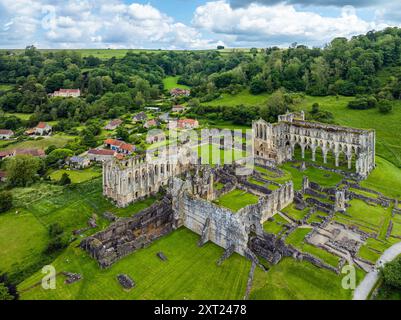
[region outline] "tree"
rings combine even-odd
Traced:
[[[4,191],[0,192],[0,213],[6,212],[7,211],[12,208],[12,202],[13,200],[12,193],[8,191]]]
[[[66,158],[71,156],[73,155],[73,151],[68,149],[56,149],[52,151],[51,151],[48,156],[47,156],[45,161],[48,166],[53,166],[57,164],[58,163],[63,162]]]
[[[278,117],[278,115],[283,114],[289,109],[289,107],[286,101],[284,94],[282,90],[278,90],[272,94],[266,105],[267,106],[262,107],[260,111],[260,114],[262,118],[269,122],[276,122]]]
[[[129,133],[127,129],[123,126],[119,126],[116,131],[117,138],[122,139],[120,140],[128,141],[129,137]]]
[[[10,294],[8,289],[4,283],[0,283],[0,301],[10,300],[14,300],[14,296],[13,296]]]
[[[251,82],[250,87],[250,91],[251,93],[256,95],[261,93],[265,91],[266,91],[266,86],[265,82],[261,79],[256,78]]]
[[[385,264],[381,271],[381,274],[383,278],[386,285],[399,289],[401,289],[401,259],[399,256],[398,258],[391,262]]]
[[[72,181],[71,180],[68,174],[64,172],[61,177],[59,181],[59,184],[62,185],[62,186],[71,184]]]
[[[16,187],[25,187],[29,185],[35,181],[38,172],[41,166],[41,162],[40,159],[31,156],[25,155],[18,155],[7,160],[6,165],[6,169],[8,176],[8,182],[11,186]]]

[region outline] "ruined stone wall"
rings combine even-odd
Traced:
[[[119,161],[115,159],[103,164],[103,194],[114,201],[120,207],[125,207],[137,200],[159,192],[161,187],[167,186],[169,178],[177,175],[189,169],[191,163],[197,163],[192,158],[193,155],[184,156],[179,154],[161,154],[156,157],[138,158],[132,158],[127,160]]]
[[[102,269],[110,266],[119,259],[137,250],[146,246],[155,240],[171,232],[175,227],[174,215],[172,209],[171,199],[167,197],[146,209],[130,218],[121,219],[109,226],[107,229],[85,239],[81,242],[80,246],[90,254],[93,258],[97,260]]]
[[[375,130],[364,130],[327,124],[306,121],[301,117],[291,114],[287,114],[279,117],[279,122],[275,124],[268,123],[262,119],[253,122],[254,142],[254,157],[267,161],[271,160],[277,164],[292,160],[294,156],[294,151],[296,146],[300,146],[302,153],[302,158],[304,158],[305,150],[310,149],[312,153],[312,161],[315,161],[317,152],[321,152],[325,163],[327,163],[327,156],[329,152],[333,152],[335,159],[335,164],[338,168],[341,154],[345,156],[348,162],[348,168],[351,169],[353,159],[356,159],[356,173],[365,179],[375,166]]]

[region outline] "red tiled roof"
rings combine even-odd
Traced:
[[[184,124],[184,123],[193,125],[196,124],[197,120],[193,119],[181,119],[177,121],[180,123],[178,124]]]
[[[134,151],[135,148],[134,145],[126,143],[124,143],[119,147],[122,149],[128,151]]]
[[[123,121],[119,119],[116,119],[111,121],[110,120],[109,125],[113,126],[120,125]]]
[[[10,150],[6,151],[8,150],[4,151],[0,151],[0,158],[5,158],[3,157],[11,156],[13,153],[14,152]]]
[[[123,160],[124,159],[124,155],[122,154],[117,154],[116,153],[115,158],[119,160]]]
[[[42,129],[46,128],[47,124],[46,122],[39,122],[39,123],[36,127],[36,128]]]
[[[124,144],[124,142],[119,140],[113,139],[106,139],[104,142],[104,144],[116,146],[122,147],[120,146]]]
[[[0,134],[3,135],[12,135],[15,133],[11,130],[3,129],[0,129]]]
[[[115,154],[115,151],[111,150],[99,149],[92,149],[88,151],[89,154],[102,155],[109,155],[111,156]]]

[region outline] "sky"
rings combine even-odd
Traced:
[[[381,30],[390,26],[401,26],[401,1],[397,0],[0,0],[0,48],[23,48],[30,44],[42,48],[117,48],[164,49],[208,49],[223,45],[228,48],[256,47],[263,48],[272,46],[287,47],[295,42],[311,46],[323,46],[335,37],[350,37],[373,30]]]

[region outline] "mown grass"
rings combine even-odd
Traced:
[[[268,233],[272,233],[277,235],[285,229],[285,227],[284,225],[288,224],[288,221],[286,220],[278,214],[275,214],[272,221],[266,221],[263,225],[263,230]]]
[[[236,189],[219,197],[215,202],[221,206],[225,207],[236,212],[245,207],[252,204],[256,204],[258,202],[259,198],[257,196],[242,190]]]
[[[48,232],[46,227],[38,221],[34,215],[27,210],[21,209],[13,209],[8,212],[0,215],[0,273],[3,272],[12,273],[14,269],[19,269],[19,265],[28,266],[34,263],[45,249],[48,242]]]
[[[54,145],[59,148],[63,147],[69,142],[73,141],[76,137],[63,134],[57,134],[52,136],[36,139],[28,140],[11,144],[5,147],[4,150],[25,149],[45,149],[51,145]]]
[[[343,275],[338,275],[333,272],[323,269],[317,268],[308,262],[298,262],[291,258],[284,258],[279,264],[274,266],[267,272],[262,271],[260,268],[256,268],[254,276],[253,285],[249,299],[262,300],[346,300],[352,298],[353,290],[343,289],[341,284]],[[357,269],[357,283],[364,277],[363,271]]]
[[[301,220],[309,213],[310,209],[311,208],[307,207],[303,210],[298,210],[296,209],[295,204],[291,204],[285,208],[282,210],[280,210],[288,216],[295,220]]]
[[[179,76],[171,76],[163,79],[163,84],[165,89],[169,91],[170,90],[174,88],[187,89],[189,89],[189,86],[178,84],[177,81],[179,80]]]
[[[79,273],[83,275],[83,279],[71,285],[66,285],[62,276],[57,277],[57,290],[44,290],[39,286],[27,291],[23,291],[39,281],[43,275],[39,272],[19,285],[22,299],[125,299],[129,300],[136,299],[242,299],[245,293],[248,274],[251,262],[235,254],[224,262],[222,266],[217,266],[216,262],[225,250],[209,242],[200,249],[197,245],[199,236],[186,229],[182,228],[158,240],[147,248],[139,250],[121,260],[106,270],[101,270],[93,259],[80,249],[73,245],[53,263],[57,271],[66,271]],[[135,288],[128,292],[122,289],[115,277],[121,273],[130,275],[136,284]],[[169,260],[163,262],[156,256],[157,252],[163,252]]]
[[[66,173],[70,178],[73,184],[74,183],[81,183],[92,179],[98,177],[102,175],[102,173],[101,169],[91,167],[93,168],[89,168],[82,170],[69,170],[63,169],[57,170],[53,172],[50,174],[50,178],[54,181],[59,181],[63,174]]]

